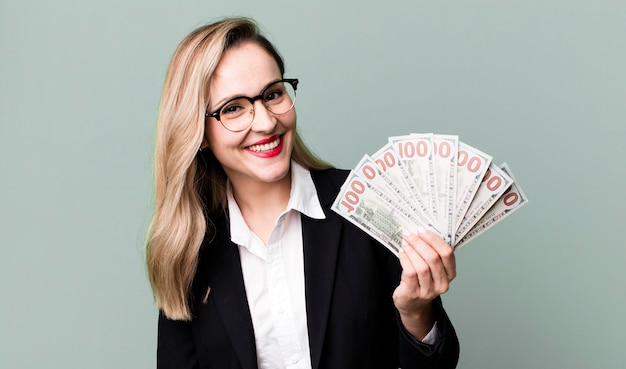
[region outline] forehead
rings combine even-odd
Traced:
[[[211,101],[216,103],[227,98],[239,95],[244,95],[253,96],[259,93],[268,83],[281,78],[280,71],[278,65],[274,59],[267,51],[257,44],[252,42],[246,42],[229,49],[224,53],[217,66],[210,81]]]

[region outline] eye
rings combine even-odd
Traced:
[[[276,102],[281,100],[284,94],[284,89],[280,87],[276,86],[277,87],[273,88],[265,93],[264,100],[266,102]]]
[[[233,101],[226,104],[220,111],[220,115],[229,118],[236,117],[242,114],[247,110],[249,104],[246,100],[238,99]]]

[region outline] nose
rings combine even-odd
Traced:
[[[253,106],[254,112],[254,116],[251,128],[251,130],[259,132],[272,132],[277,124],[277,119],[275,115],[267,109],[267,107],[260,101],[255,101]]]

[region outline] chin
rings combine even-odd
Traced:
[[[290,159],[282,161],[273,166],[263,173],[260,173],[261,177],[260,179],[264,181],[269,183],[274,182],[278,182],[283,180],[290,175]]]

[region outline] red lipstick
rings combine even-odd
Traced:
[[[274,157],[278,155],[282,152],[284,139],[283,141],[282,136],[276,135],[269,138],[257,141],[256,143],[245,148],[247,152],[255,156],[262,158],[269,158]]]

